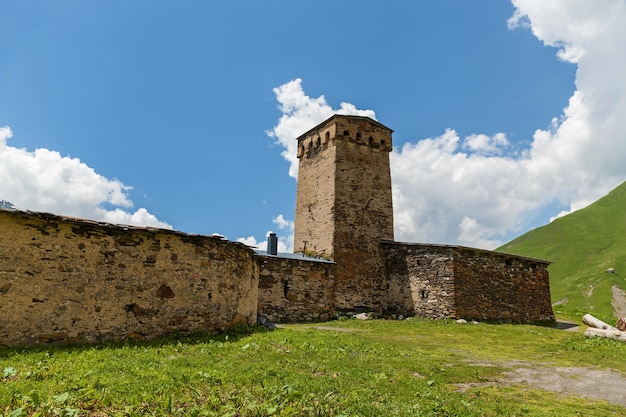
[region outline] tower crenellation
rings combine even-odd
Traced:
[[[369,119],[368,123],[361,123],[357,126],[336,120],[331,120],[342,116],[335,116],[322,124],[304,134],[298,138],[298,150],[297,154],[298,158],[305,156],[310,157],[312,152],[316,152],[327,147],[332,140],[343,140],[360,145],[367,146],[373,150],[378,150],[382,152],[390,152],[392,148],[391,135],[391,131],[387,128],[371,119],[363,117],[363,119]],[[381,131],[380,127],[384,130],[389,130],[388,135]],[[360,116],[348,116],[351,118],[356,118]],[[374,126],[366,126],[370,123]]]

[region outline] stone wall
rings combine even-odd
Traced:
[[[154,338],[173,333],[189,333],[197,330],[216,331],[237,323],[252,323],[256,321],[259,265],[254,252],[245,245],[214,237],[191,235],[160,229],[123,227],[39,213],[0,210],[0,345],[14,345],[59,342],[92,342],[130,338]]]
[[[541,321],[555,321],[551,303],[548,269],[549,262],[541,260],[502,253],[462,247],[456,247],[454,264],[456,317],[484,320],[485,319],[519,323]]]
[[[547,261],[483,250],[457,246],[412,244],[404,243],[385,242],[388,295],[387,310],[401,314],[433,318],[443,317],[518,322],[553,321],[554,317],[551,305]]]
[[[328,261],[304,258],[294,254],[292,257],[266,255],[260,257],[259,298],[258,314],[272,322],[324,321],[332,318],[335,313],[334,306],[334,300],[335,278],[334,273],[335,263]]]
[[[258,255],[249,247],[217,237],[191,235],[167,230],[119,226],[40,213],[0,210],[0,328],[0,345],[30,345],[44,343],[95,342],[128,338],[151,339],[174,333],[190,333],[196,331],[218,331],[236,323],[254,323],[258,314],[274,322],[320,321],[328,320],[345,309],[349,298],[354,301],[360,297],[380,312],[432,318],[458,318],[523,322],[554,319],[550,301],[548,270],[549,262],[507,254],[456,246],[414,244],[385,241],[375,250],[355,251],[353,260],[342,267],[351,268],[353,263],[381,263],[381,267],[340,286],[337,276],[339,266],[335,262],[294,255]],[[360,305],[353,303],[349,307],[355,312]]]
[[[383,244],[386,256],[387,284],[388,289],[387,310],[390,313],[431,318],[440,318],[455,317],[454,257],[448,248],[430,245],[406,244],[388,242]]]

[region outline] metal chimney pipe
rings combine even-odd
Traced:
[[[277,255],[277,251],[278,243],[277,235],[274,233],[270,233],[268,237],[267,245],[267,249],[266,251],[268,255]]]

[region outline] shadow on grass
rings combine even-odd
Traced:
[[[144,339],[139,340],[130,338],[116,341],[96,341],[89,343],[85,342],[65,343],[60,342],[27,346],[24,345],[20,346],[0,347],[0,358],[5,358],[13,355],[17,353],[54,352],[79,352],[94,349],[114,349],[126,347],[158,347],[181,344],[188,345],[193,345],[205,343],[212,341],[225,343],[238,341],[256,333],[264,333],[270,331],[265,326],[256,325],[237,325],[230,327],[219,333],[210,333],[200,331],[190,334],[175,333],[161,338],[151,339],[150,340]]]

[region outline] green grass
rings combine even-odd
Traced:
[[[626,374],[626,344],[610,340],[585,338],[581,335],[539,326],[483,324],[462,326],[449,321],[407,320],[400,322],[347,320],[323,324],[338,330],[320,330],[311,325],[290,325],[272,332],[240,333],[211,337],[207,336],[142,343],[135,342],[97,346],[0,349],[0,412],[7,416],[270,416],[591,416],[626,415],[626,408],[597,401],[513,385],[479,385],[460,393],[458,384],[494,382],[517,361],[538,362],[547,367],[598,364]]]
[[[590,313],[613,322],[613,314],[611,286],[615,285],[626,290],[626,182],[603,198],[583,209],[556,220],[545,226],[532,230],[498,249],[500,251],[551,260],[555,262],[549,267],[552,298],[553,302],[565,301],[555,309],[559,313],[580,319],[583,314]],[[614,268],[617,274],[609,274],[605,271],[609,268]]]

